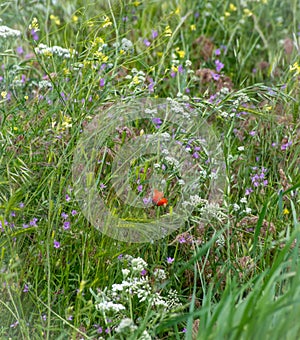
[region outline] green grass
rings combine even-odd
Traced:
[[[4,37],[0,30],[0,194],[0,339],[296,339],[300,338],[299,313],[300,162],[299,88],[300,74],[300,7],[298,1],[164,1],[67,1],[9,1],[0,6],[1,24],[20,32]],[[153,189],[158,189],[168,201],[167,207],[151,205]],[[125,309],[113,310],[120,303]]]

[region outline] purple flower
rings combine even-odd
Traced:
[[[23,46],[18,46],[16,49],[17,54],[21,55],[22,53],[23,55],[24,51],[22,47]]]
[[[198,159],[200,157],[197,151],[193,153],[192,156],[193,158]]]
[[[30,222],[30,224],[29,222],[30,226],[37,226],[36,222],[39,220],[37,218],[33,218]]]
[[[212,72],[211,74],[214,80],[218,81],[220,79],[220,75],[217,73]]]
[[[11,214],[12,217],[15,217],[16,215],[15,211],[12,211]]]
[[[62,212],[61,216],[63,219],[67,219],[68,218],[68,214],[67,214],[64,212]]]
[[[142,185],[138,185],[137,190],[139,191],[137,192],[142,192],[143,188],[143,186]]]
[[[143,200],[144,205],[148,205],[151,201],[152,199],[149,197],[144,197]]]
[[[174,262],[174,258],[168,257],[167,259],[167,263],[170,264],[172,264]]]
[[[25,284],[24,287],[23,292],[25,292],[25,293],[29,291],[29,288],[27,284]]]
[[[21,209],[24,208],[24,203],[21,202],[19,205],[19,206]]]
[[[162,120],[159,118],[152,118],[152,122],[157,126],[155,127],[159,127],[162,123]]]
[[[221,52],[220,48],[219,48],[215,50],[215,55],[219,56],[221,53]]]
[[[75,216],[77,213],[77,211],[76,210],[72,210],[71,214],[73,215],[71,216]]]
[[[73,316],[71,314],[67,319],[67,320],[72,321],[73,320]]]
[[[67,193],[65,196],[66,201],[69,202],[71,199],[69,195]]]
[[[254,136],[256,133],[257,132],[253,130],[249,132],[249,135]]]
[[[120,260],[123,258],[123,254],[120,254],[118,257],[119,261]]]
[[[55,240],[54,241],[54,248],[58,249],[59,247],[60,249],[60,242],[59,242]]]
[[[158,35],[158,31],[154,30],[152,30],[152,39],[155,39]]]
[[[100,189],[105,189],[106,187],[107,186],[102,183],[100,183]]]
[[[29,225],[24,223],[23,226],[24,230],[25,229],[29,227]]]
[[[216,61],[215,59],[216,71],[219,72],[223,69],[224,65],[224,64],[217,59]]]
[[[46,321],[47,319],[46,313],[45,315],[44,313],[41,317],[43,321]]]
[[[251,194],[253,191],[253,189],[251,188],[246,188],[245,194],[246,196]]]
[[[145,45],[145,46],[149,47],[151,44],[151,43],[148,39],[144,39],[143,42]]]
[[[179,65],[178,68],[178,72],[181,73],[185,70],[184,69],[182,65]]]
[[[140,273],[141,276],[145,276],[147,274],[147,270],[145,269],[143,269]]]
[[[63,226],[64,230],[68,230],[70,227],[70,222],[69,221],[65,221],[63,224]]]
[[[103,78],[101,78],[100,81],[100,87],[104,87],[105,83],[105,79]]]
[[[39,37],[37,33],[33,28],[30,32],[31,36],[32,36],[33,40],[37,41],[39,38]]]
[[[184,236],[183,235],[179,235],[181,236],[178,238],[178,242],[181,243],[179,244],[186,243],[186,240]]]

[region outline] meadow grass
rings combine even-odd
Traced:
[[[0,5],[0,56],[1,60],[0,83],[0,235],[1,257],[0,288],[0,339],[298,339],[300,335],[298,317],[300,310],[299,230],[300,142],[299,108],[300,96],[300,4],[297,0],[169,1],[12,1]],[[207,137],[214,135],[207,150],[194,135],[200,121],[207,121]],[[154,185],[161,185],[168,202],[167,207],[150,205]],[[217,185],[221,191],[210,200],[214,169],[212,159],[217,158],[221,149],[222,153]],[[151,118],[136,114],[129,119],[126,111],[138,112],[147,101],[158,107],[158,113]],[[147,238],[142,244],[124,232],[124,239],[109,237],[122,228],[139,232]],[[154,143],[144,136],[173,136],[167,152],[162,138],[156,150],[150,149]],[[104,202],[105,208],[95,200],[84,208],[86,201],[96,193]],[[114,159],[129,166],[121,172],[114,167]],[[85,130],[92,142],[79,148]],[[167,122],[160,110],[167,110],[169,104],[172,119]],[[88,133],[94,117],[98,117],[96,133]],[[99,134],[99,141],[91,158],[89,147]],[[82,169],[91,170],[92,178],[80,176]],[[90,184],[90,190],[80,191],[79,185]],[[145,226],[153,222],[149,237]],[[87,214],[96,215],[96,220],[87,219]],[[180,205],[191,210],[176,209]],[[188,121],[193,116],[195,126]]]

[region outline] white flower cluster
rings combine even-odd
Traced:
[[[35,53],[41,55],[42,55],[50,57],[55,55],[59,57],[66,58],[68,59],[76,54],[77,52],[71,49],[67,49],[59,46],[55,46],[49,47],[47,45],[43,44],[39,44],[35,49]]]
[[[1,25],[0,28],[0,38],[4,38],[5,39],[11,37],[19,37],[21,34],[22,33],[18,30],[12,29],[6,26]]]
[[[132,332],[137,329],[137,326],[135,325],[133,320],[129,318],[125,318],[121,320],[120,324],[116,327],[115,331],[118,333],[121,333],[125,331],[128,332],[126,331]]]
[[[115,43],[114,42],[113,47],[116,47],[123,51],[132,53],[134,49],[133,44],[131,41],[125,38],[124,37],[121,41],[121,45],[120,43]]]
[[[96,309],[102,312],[106,312],[110,311],[117,312],[127,309],[121,304],[116,304],[111,301],[103,301],[105,302],[101,302],[95,305]]]
[[[124,278],[122,282],[113,284],[110,289],[107,287],[96,296],[96,309],[104,313],[109,311],[118,313],[124,311],[123,316],[126,312],[126,307],[135,295],[138,299],[138,302],[141,303],[145,302],[153,308],[163,309],[167,311],[173,308],[181,305],[176,291],[172,291],[166,296],[162,296],[160,291],[156,292],[150,283],[151,282],[146,273],[147,264],[141,257],[135,258],[128,256],[124,256],[124,260],[127,261],[127,268],[122,269],[123,276]],[[154,270],[154,279],[161,282],[167,278],[165,271],[158,268]],[[127,318],[118,326],[118,332],[121,332],[123,328],[128,328],[131,324]]]

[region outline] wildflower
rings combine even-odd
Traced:
[[[151,43],[148,39],[144,39],[143,42],[145,46],[149,47],[151,44]]]
[[[167,25],[165,29],[164,32],[165,37],[170,37],[172,35],[172,31],[169,25],[168,26]]]
[[[253,15],[253,14],[249,9],[245,8],[243,11],[245,15],[249,17]]]
[[[1,93],[1,97],[4,99],[6,99],[7,95],[7,92],[6,91],[2,91]]]
[[[73,23],[77,23],[78,21],[78,16],[74,15],[72,15],[72,19]]]
[[[105,79],[103,78],[101,78],[100,81],[100,87],[104,87],[105,83]]]
[[[59,247],[60,249],[60,242],[59,242],[55,240],[54,239],[53,245],[54,243],[54,248],[58,249]]]
[[[29,291],[29,287],[26,283],[24,286],[23,292],[28,292]]]
[[[179,58],[183,59],[185,56],[185,51],[181,50],[178,48],[176,48],[176,51],[179,56]]]
[[[300,67],[298,63],[299,62],[295,62],[292,67],[291,65],[290,67],[290,71],[296,71],[295,74],[295,75],[299,75],[300,73]]]
[[[286,207],[283,211],[284,216],[285,215],[289,214],[289,211]]]
[[[229,8],[230,11],[236,11],[237,9],[237,8],[234,4],[230,3]]]
[[[60,21],[59,17],[54,15],[50,15],[50,20],[54,21],[56,25],[60,25]]]
[[[137,327],[134,323],[132,319],[128,318],[124,318],[126,319],[121,320],[120,324],[117,326],[115,330],[117,333],[121,333],[128,330],[128,331],[133,332]]]
[[[39,31],[39,26],[38,21],[36,17],[34,17],[30,25],[29,26],[29,30],[34,30],[35,32]]]
[[[78,213],[77,212],[76,210],[72,210],[71,212],[72,216],[74,216]]]
[[[158,37],[158,31],[156,30],[152,30],[151,35],[152,33],[152,39],[154,39]]]
[[[39,220],[37,218],[33,218],[30,222],[30,224],[29,222],[30,226],[37,226],[36,222]]]
[[[224,64],[218,60],[215,60],[216,70],[218,72],[219,72],[224,68]]]
[[[64,230],[68,230],[70,227],[70,222],[69,221],[65,221],[63,224],[63,226]]]
[[[174,258],[168,257],[167,259],[167,263],[170,264],[172,264],[174,262]]]
[[[108,27],[112,25],[112,23],[109,18],[108,16],[104,16],[104,21],[102,25],[102,28],[104,28]]]
[[[65,196],[65,200],[68,202],[72,199],[70,197],[67,193]]]
[[[102,302],[96,305],[96,309],[102,312],[112,311],[117,312],[127,309],[121,304],[116,304],[111,301],[104,301],[106,302]]]
[[[63,219],[67,219],[68,217],[68,213],[67,215],[64,211],[63,213],[62,211],[61,216]]]
[[[195,31],[196,30],[196,26],[197,25],[194,24],[190,25],[190,29],[191,31]]]

